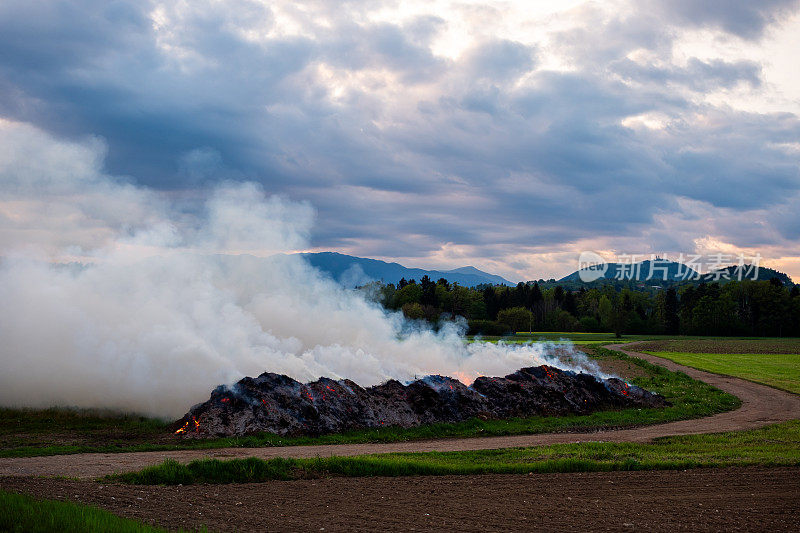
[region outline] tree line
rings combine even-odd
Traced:
[[[674,334],[728,336],[800,336],[800,289],[795,285],[784,284],[777,277],[767,281],[744,280],[715,283],[684,284],[659,290],[637,290],[634,286],[621,288],[615,284],[572,290],[559,286],[544,288],[536,282],[520,283],[515,287],[486,285],[473,288],[460,286],[443,278],[435,282],[425,275],[419,281],[402,279],[398,284],[371,284],[372,293],[387,309],[400,310],[410,319],[425,320],[436,326],[443,321],[463,317],[468,321],[469,334],[500,335],[522,331],[613,332],[617,334]]]

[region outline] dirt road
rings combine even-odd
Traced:
[[[736,410],[704,418],[622,430],[606,430],[588,433],[568,433],[419,441],[379,444],[357,444],[260,448],[227,448],[211,450],[186,450],[163,452],[141,452],[106,454],[98,453],[25,458],[0,458],[0,476],[63,476],[83,478],[92,478],[116,472],[131,471],[162,462],[169,458],[184,462],[199,458],[290,457],[344,456],[396,452],[455,451],[519,447],[550,444],[598,441],[630,442],[645,442],[657,437],[749,429],[800,417],[800,396],[792,394],[737,378],[722,376],[685,367],[663,359],[629,350],[632,345],[613,345],[608,347],[685,373],[696,379],[704,381],[742,399],[742,406]]]
[[[750,468],[572,474],[339,478],[235,485],[159,486],[103,485],[95,482],[34,478],[0,478],[0,487],[51,499],[63,499],[93,504],[123,516],[157,524],[172,530],[195,528],[203,523],[213,531],[370,531],[383,530],[478,531],[795,531],[800,519],[800,468]]]

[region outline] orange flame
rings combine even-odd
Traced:
[[[190,428],[190,423],[188,420],[183,426],[174,432],[174,434],[182,434],[187,432]],[[193,415],[192,420],[194,424],[195,431],[199,434],[200,424]]]
[[[473,376],[465,372],[457,371],[453,372],[453,376],[457,379],[462,383],[467,386],[471,385],[477,376]]]

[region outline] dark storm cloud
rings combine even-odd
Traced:
[[[685,85],[695,91],[712,90],[718,88],[730,88],[739,83],[746,83],[757,88],[761,83],[761,66],[751,61],[728,62],[717,60],[706,62],[692,57],[684,68],[671,65],[667,67],[661,67],[650,65],[643,65],[626,58],[611,65],[612,70],[625,79],[641,83],[661,84],[668,83]]]
[[[798,216],[797,207],[800,203],[800,194],[796,194],[794,198],[792,198],[787,201],[774,206],[770,210],[767,217],[773,227],[777,228],[782,237],[791,241],[796,242],[800,241],[800,216]]]
[[[700,112],[708,113],[708,123],[703,128],[693,124],[684,124],[676,129],[676,138],[685,140],[683,144],[675,144],[664,159],[672,169],[671,177],[675,192],[719,207],[745,209],[763,209],[779,203],[800,190],[800,171],[796,154],[783,148],[788,143],[794,143],[800,134],[800,122],[794,114],[723,113],[712,109],[701,109]]]
[[[444,18],[423,15],[392,23],[359,16],[366,8],[357,2],[282,6],[296,15],[301,30],[292,35],[282,34],[279,16],[260,3],[193,2],[187,5],[134,2],[7,2],[0,3],[0,116],[21,120],[66,137],[100,136],[108,143],[107,170],[159,189],[193,189],[222,179],[259,180],[266,190],[312,201],[320,215],[313,243],[324,248],[360,244],[365,254],[423,256],[450,242],[488,249],[493,245],[554,245],[606,235],[637,236],[652,227],[657,216],[678,211],[677,198],[688,198],[716,208],[765,209],[799,193],[796,155],[783,146],[796,141],[800,128],[796,115],[743,113],[699,103],[705,93],[743,86],[755,89],[763,83],[760,67],[754,62],[690,59],[681,65],[671,60],[677,25],[715,28],[753,39],[795,2],[663,2],[618,15],[587,7],[580,24],[554,35],[550,47],[530,46],[503,37],[479,38],[456,59],[434,55],[431,44],[450,26]],[[623,125],[628,117],[661,116],[667,125],[656,130]],[[787,236],[798,232],[790,216],[775,216],[772,223]],[[561,53],[569,69],[545,70],[543,57]],[[643,50],[659,61],[631,60],[632,53]]]
[[[338,28],[336,34],[326,36],[326,44],[319,47],[319,53],[333,65],[355,70],[367,68],[384,68],[404,74],[404,81],[411,83],[434,76],[443,69],[443,61],[434,57],[427,45],[426,38],[431,28],[419,30],[413,25],[417,39],[407,35],[405,28],[393,24],[382,23],[364,28],[351,23]]]
[[[656,11],[669,15],[677,22],[694,26],[718,28],[747,39],[752,39],[760,37],[767,26],[777,20],[778,16],[797,8],[798,0],[705,0],[701,1],[693,0],[654,0],[649,3],[649,7]]]
[[[495,40],[481,44],[469,53],[466,59],[467,67],[471,72],[471,80],[487,80],[491,82],[502,82],[516,78],[532,69],[535,63],[535,53],[532,48],[517,42],[506,40]]]
[[[263,106],[289,95],[281,84],[287,77],[307,65],[314,43],[296,38],[277,41],[265,48],[241,40],[233,31],[248,12],[239,4],[235,10],[192,11],[176,32],[176,45],[198,56],[200,63],[189,72],[182,72],[159,50],[145,3],[86,4],[59,2],[6,2],[0,21],[0,73],[16,89],[2,103],[2,115],[30,122],[64,135],[99,134],[109,142],[108,167],[111,172],[132,175],[146,185],[179,187],[178,162],[183,153],[209,145],[241,169],[263,171],[263,162],[245,159],[249,143],[256,143],[263,158],[265,140],[252,137],[264,115]],[[128,14],[121,25],[119,12]]]

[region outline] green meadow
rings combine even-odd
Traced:
[[[698,339],[675,339],[646,342],[638,345],[636,349],[694,368],[720,374],[734,376],[788,391],[800,395],[800,338],[775,338],[773,339],[728,339],[720,340]]]
[[[791,392],[800,395],[800,354],[724,354],[702,353],[658,352],[647,352],[654,355],[665,358],[686,366],[715,373],[737,377]]]

